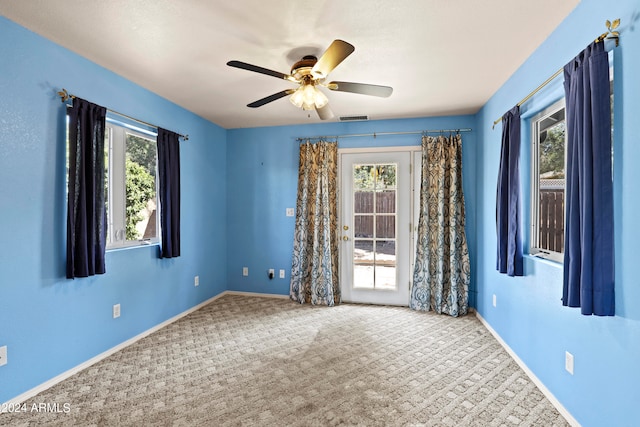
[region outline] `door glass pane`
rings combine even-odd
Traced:
[[[391,189],[396,188],[396,175],[397,165],[393,164],[383,164],[377,165],[376,178],[376,189],[379,190]]]
[[[354,256],[353,263],[354,277],[353,284],[354,288],[363,288],[374,289],[374,262],[373,241],[369,240],[362,240],[356,239],[354,242]]]
[[[354,245],[354,258],[353,262],[354,274],[353,287],[380,290],[396,289],[396,198],[396,164],[353,165],[354,199],[353,231]]]
[[[376,193],[376,213],[396,213],[396,190],[384,190]]]
[[[354,215],[354,238],[373,238],[373,221],[374,217],[371,215]]]
[[[374,188],[374,184],[375,176],[377,172],[375,165],[354,165],[354,192],[366,190],[372,191]]]
[[[354,194],[354,213],[374,213],[374,195],[375,195],[373,191],[356,191]]]
[[[395,232],[396,234],[395,225],[395,215],[376,215],[376,239],[385,238],[395,238]]]
[[[395,240],[376,240],[375,251],[374,257],[376,261],[375,264],[375,287],[378,289],[395,289],[396,285],[396,253]]]

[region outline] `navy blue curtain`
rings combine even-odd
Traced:
[[[523,263],[520,224],[520,193],[519,170],[520,134],[520,108],[516,106],[502,116],[502,141],[500,163],[498,176],[496,206],[497,250],[497,270],[510,276],[523,276]]]
[[[84,277],[105,273],[106,222],[104,149],[106,108],[91,103],[76,97],[69,112],[69,161],[68,184],[67,237],[67,261],[66,272],[67,278]]]
[[[566,105],[567,141],[566,212],[564,267],[563,306],[580,307],[583,315],[615,315],[614,275],[613,200],[611,123],[610,85],[608,55],[604,48],[604,43],[592,44],[564,67]]]
[[[158,127],[157,144],[160,194],[161,232],[162,238],[160,256],[162,258],[170,258],[180,256],[180,167],[179,134]]]

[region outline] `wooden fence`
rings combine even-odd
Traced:
[[[539,244],[541,248],[545,248],[557,252],[563,252],[564,240],[564,191],[560,190],[550,190],[540,189],[540,239]]]
[[[373,201],[373,192],[366,192],[355,192],[354,197],[354,212],[356,215],[354,226],[354,237],[372,237],[373,225],[373,217],[366,214],[373,214],[374,210]],[[375,210],[377,214],[394,214],[396,206],[395,194],[395,190],[376,192],[376,208]],[[395,238],[395,215],[378,215],[376,223],[376,232],[375,234],[377,238]]]

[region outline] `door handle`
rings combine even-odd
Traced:
[[[349,240],[348,235],[347,237],[346,235],[342,237],[343,241],[348,241]]]

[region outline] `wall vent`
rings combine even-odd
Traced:
[[[353,115],[349,116],[340,116],[339,119],[341,121],[364,121],[369,120],[369,117],[366,115]]]

